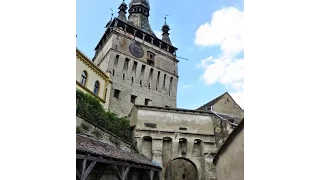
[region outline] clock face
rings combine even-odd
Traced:
[[[133,43],[129,45],[129,49],[131,53],[131,54],[138,58],[142,58],[144,54],[143,48],[137,43]]]

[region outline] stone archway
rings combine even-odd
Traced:
[[[193,162],[188,159],[184,158],[177,158],[168,163],[168,164],[165,169],[165,180],[197,180],[198,178],[198,172],[196,167]]]

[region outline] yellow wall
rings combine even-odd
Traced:
[[[105,73],[93,64],[89,58],[85,56],[82,52],[77,49],[76,50],[76,83],[77,89],[78,89],[86,93],[93,95],[98,98],[106,110],[108,109],[111,87],[111,83],[112,83],[109,75]],[[87,71],[87,78],[85,86],[82,86],[80,82],[81,82],[81,75],[83,71]],[[93,94],[94,87],[95,83],[98,80],[100,84],[98,94],[97,96]]]

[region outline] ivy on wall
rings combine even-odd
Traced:
[[[130,123],[128,119],[124,118],[125,117],[120,118],[114,113],[107,111],[105,111],[103,107],[97,99],[89,94],[84,93],[81,91],[77,89],[76,94],[77,105],[76,112],[77,115],[85,119],[91,123],[116,135],[122,139],[126,140],[127,139],[128,139],[130,128]]]

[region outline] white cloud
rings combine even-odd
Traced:
[[[237,54],[243,50],[243,34],[244,12],[237,9],[233,7],[228,7],[217,11],[212,14],[212,19],[210,23],[208,22],[202,25],[197,29],[196,33],[195,44],[201,46],[211,46],[218,45],[226,56],[233,56]]]
[[[154,34],[160,39],[162,39],[162,31],[156,30],[155,29]]]
[[[244,22],[244,12],[232,7],[228,7],[219,10],[213,13],[211,23],[208,22],[200,26],[196,31],[195,44],[199,46],[219,46],[221,51],[222,52],[215,57],[211,56],[205,59],[201,60],[197,66],[203,68],[204,72],[200,78],[208,85],[212,85],[218,83],[225,85],[230,92],[230,94],[241,107],[244,108],[244,58],[240,59],[234,58],[244,50],[243,42],[244,42],[243,26]]]

